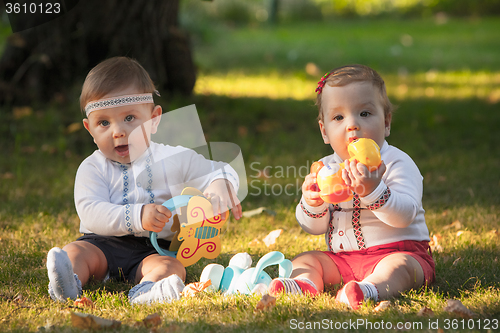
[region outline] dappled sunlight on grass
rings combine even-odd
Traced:
[[[490,103],[496,103],[500,101],[500,89],[498,89],[500,82],[500,72],[494,72],[490,73],[478,71],[479,72],[465,71],[442,71],[430,70],[430,71],[404,75],[389,75],[384,77],[387,83],[388,93],[402,100],[407,99],[430,98],[449,100],[459,100],[475,98],[480,100],[484,100]]]
[[[195,93],[200,94],[211,94],[221,96],[236,97],[261,97],[275,99],[282,99],[289,98],[299,100],[306,100],[314,98],[314,91],[316,83],[312,80],[288,74],[282,74],[275,72],[270,73],[267,75],[262,74],[258,75],[247,75],[243,73],[232,71],[226,74],[199,75],[195,88]]]
[[[427,72],[409,73],[387,75],[381,73],[386,82],[389,96],[398,98],[400,100],[409,100],[422,98],[431,99],[460,100],[474,98],[492,103],[500,102],[500,72],[446,71],[436,71],[432,70]],[[195,89],[196,94],[224,96],[236,98],[245,97],[255,97],[275,99],[313,100],[315,97],[316,79],[303,75],[273,72],[266,74],[251,75],[236,71],[230,71],[226,74],[200,74]]]

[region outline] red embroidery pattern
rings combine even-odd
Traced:
[[[384,205],[385,205],[391,195],[391,192],[389,188],[387,188],[379,199],[374,203],[366,207],[369,208],[367,209],[374,210],[380,208]]]
[[[326,215],[328,211],[328,206],[323,212],[319,213],[313,213],[307,210],[304,206],[301,200],[300,203],[301,208],[305,214],[309,217],[314,218],[320,218]]]
[[[356,193],[354,193],[353,198],[353,207],[354,209],[352,217],[352,223],[358,247],[358,249],[365,249],[366,247],[364,237],[361,230],[360,221],[360,215],[361,211],[359,195]]]
[[[330,250],[333,249],[333,245],[332,243],[334,232],[333,220],[334,214],[335,211],[339,211],[341,210],[338,204],[335,204],[330,212],[329,228],[328,235],[328,244],[330,248]]]

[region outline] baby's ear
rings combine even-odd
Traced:
[[[161,119],[162,110],[161,106],[157,105],[156,105],[153,110],[152,112],[151,121],[152,121],[151,126],[151,134],[155,134],[157,131],[157,129]]]
[[[322,120],[319,120],[318,122],[320,129],[321,134],[325,144],[329,144],[330,143],[328,137],[326,133],[326,130]]]
[[[90,127],[89,120],[86,118],[84,118],[83,121],[82,120],[85,129],[90,132],[89,125]]]
[[[392,118],[392,114],[388,114],[385,118],[385,137],[388,137],[390,135],[391,123]]]

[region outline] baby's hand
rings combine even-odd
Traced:
[[[302,187],[302,194],[304,199],[309,206],[314,207],[321,206],[324,202],[320,196],[319,188],[317,184],[316,173],[311,173],[305,177]]]
[[[342,171],[342,177],[347,186],[350,186],[354,192],[356,192],[361,198],[369,194],[375,190],[379,184],[386,169],[384,162],[382,161],[378,169],[370,172],[367,166],[363,164],[356,161],[351,161],[350,163],[347,159],[344,163],[345,167]]]
[[[232,213],[236,220],[240,219],[242,215],[242,208],[239,200],[234,189],[232,184],[228,181],[224,179],[216,179],[206,188],[203,194],[207,199],[211,201],[213,208],[214,216],[227,212],[228,208],[231,209]]]
[[[168,221],[172,215],[171,211],[163,205],[153,204],[147,204],[142,207],[141,214],[141,220],[142,226],[145,230],[150,231],[157,232],[161,232],[165,225]]]

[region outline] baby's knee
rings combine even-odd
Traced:
[[[68,253],[71,252],[83,252],[83,250],[81,246],[80,247],[79,242],[73,242],[64,246],[62,249],[63,250]]]
[[[298,255],[291,260],[294,265],[300,263],[310,264],[313,265],[319,261],[319,258],[323,253],[319,251],[307,251],[309,252],[304,252]]]
[[[162,257],[165,264],[166,269],[168,275],[176,274],[177,275],[184,281],[185,281],[186,275],[186,270],[182,263],[178,260],[176,258],[168,257]]]
[[[390,275],[396,275],[402,277],[400,278],[406,277],[414,282],[418,285],[422,284],[424,277],[423,270],[421,266],[417,260],[412,256],[408,254],[402,253],[398,253],[389,256],[385,258],[379,263],[378,268],[393,273]]]

